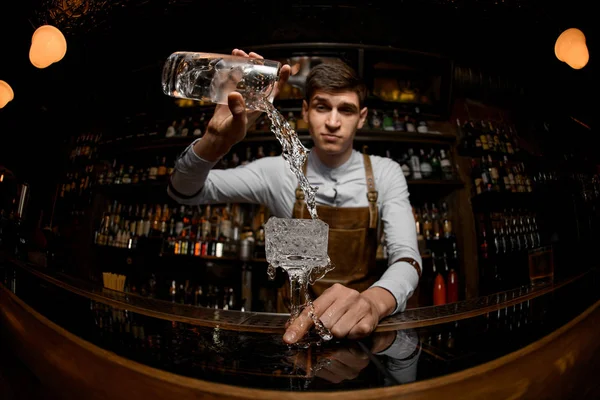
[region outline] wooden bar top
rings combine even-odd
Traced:
[[[524,288],[445,306],[411,310],[383,321],[377,332],[362,341],[335,340],[307,349],[290,348],[280,340],[287,315],[233,312],[178,305],[96,287],[91,284],[17,262],[0,264],[0,330],[3,340],[43,384],[49,395],[71,399],[172,399],[176,398],[303,399],[343,397],[348,399],[437,398],[587,398],[599,392],[596,380],[588,377],[600,363],[596,328],[600,322],[598,274],[595,269],[564,281],[536,288]]]

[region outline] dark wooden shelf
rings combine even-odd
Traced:
[[[153,137],[133,137],[130,139],[112,140],[108,140],[100,144],[99,152],[104,155],[108,153],[121,153],[169,149],[182,150],[194,141],[198,137],[192,136],[184,137],[159,138]],[[396,131],[374,130],[363,129],[358,131],[355,137],[355,142],[371,142],[416,143],[443,144],[453,144],[456,140],[456,136],[450,133],[436,132],[420,133]],[[278,140],[271,131],[249,131],[243,142],[275,142]],[[299,129],[297,132],[300,141],[311,140],[309,133],[306,129]]]
[[[538,197],[535,192],[495,192],[491,191],[472,196],[471,201],[473,208],[478,211],[482,211],[486,210],[491,211],[499,211],[505,209],[518,208],[531,209],[536,207],[536,201]]]
[[[531,162],[539,160],[541,156],[537,156],[521,150],[521,151],[512,154],[495,151],[484,150],[480,149],[465,149],[457,145],[457,153],[459,156],[479,159],[483,156],[488,157],[486,156],[491,155],[493,159],[502,160],[506,156],[508,161],[519,162]]]
[[[97,185],[93,186],[93,192],[111,195],[122,195],[151,196],[160,195],[166,199],[168,197],[167,192],[167,182],[166,177],[162,179],[133,184],[125,184]],[[420,180],[407,180],[408,186],[430,188],[436,187],[450,189],[463,187],[464,183],[459,180],[435,180],[424,179]]]

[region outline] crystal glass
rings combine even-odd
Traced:
[[[271,217],[265,225],[265,242],[266,258],[271,270],[270,274],[274,273],[273,269],[279,267],[287,272],[290,285],[290,322],[294,321],[306,306],[311,308],[309,314],[321,339],[328,340],[332,338],[331,333],[322,324],[314,314],[310,297],[307,289],[312,276],[322,277],[330,266],[330,260],[327,253],[329,228],[326,223],[318,219],[295,219]]]
[[[248,108],[262,110],[259,106],[265,99],[272,103],[274,96],[274,87],[279,78],[281,64],[276,61],[236,56],[212,53],[192,52],[175,52],[169,56],[163,67],[162,78],[162,89],[165,94],[173,97],[207,101],[214,103],[227,104],[227,95],[235,90],[243,95]]]

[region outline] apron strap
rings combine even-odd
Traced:
[[[307,208],[305,204],[305,196],[302,190],[298,184],[298,186],[295,191],[296,200],[294,204],[293,215],[292,217],[297,218],[305,218],[305,212],[308,212]],[[308,158],[303,165],[303,174],[306,176]]]
[[[415,259],[408,257],[403,257],[397,259],[390,263],[388,264],[391,265],[397,262],[402,261],[406,262],[413,266],[413,267],[416,271],[418,274],[419,279],[420,279],[422,274],[422,270],[419,264]]]
[[[378,193],[375,187],[375,182],[370,158],[368,154],[364,153],[363,154],[367,187],[367,197],[369,204],[369,228],[373,229],[377,228],[378,218],[378,209],[377,205]],[[294,205],[294,215],[298,218],[304,218],[304,214],[306,210],[304,193],[298,185],[295,192],[296,201]],[[306,175],[308,159],[303,165],[303,174]]]
[[[371,162],[369,155],[363,152],[364,163],[366,175],[367,189],[367,197],[369,204],[369,228],[374,229],[377,227],[378,217],[377,201],[378,197],[378,193],[375,188],[375,184]]]

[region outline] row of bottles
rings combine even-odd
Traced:
[[[109,246],[123,248],[136,249],[141,239],[150,237],[161,240],[162,244],[160,254],[237,258],[239,254],[240,242],[246,240],[252,242],[252,258],[264,258],[264,225],[270,213],[264,206],[233,204],[204,206],[204,210],[199,206],[182,206],[170,208],[168,204],[122,204],[115,201],[105,211],[95,235],[95,243],[100,246]]]
[[[81,173],[67,173],[66,179],[60,186],[60,197],[79,196],[85,195],[93,185],[105,185],[134,184],[165,179],[173,172],[175,161],[170,162],[166,156],[155,156],[153,161],[148,165],[135,165],[129,160],[120,161],[113,158],[111,162],[97,165],[90,163],[83,168]],[[445,149],[421,148],[416,151],[411,147],[396,160],[400,165],[407,180],[435,179],[444,180],[450,180],[455,179],[454,169]],[[280,154],[276,145],[272,144],[268,148],[268,152],[263,145],[245,147],[243,154],[238,154],[242,148],[235,148],[227,155],[221,158],[215,168],[223,169],[232,168],[249,163],[261,158]],[[384,156],[394,159],[389,148]]]
[[[541,318],[534,314],[529,300],[515,304],[500,308],[474,319],[466,321],[457,321],[447,324],[434,327],[423,332],[419,335],[419,339],[422,345],[428,347],[430,352],[435,353],[439,351],[443,351],[446,358],[453,354],[453,351],[458,350],[457,356],[462,357],[460,350],[465,345],[460,343],[477,335],[488,334],[509,334],[524,329]],[[505,293],[497,295],[499,302],[508,300]]]
[[[193,136],[198,137],[202,136],[212,115],[204,112],[185,118],[178,120],[173,120],[171,124],[167,128],[164,136],[167,138],[176,137],[182,137]]]
[[[437,203],[433,202],[427,202],[413,207],[413,213],[417,235],[417,241],[420,253],[423,257],[423,266],[421,289],[425,294],[420,297],[425,305],[431,302],[435,305],[457,302],[459,298],[459,279],[460,263],[455,233],[453,229],[453,216],[446,202]]]
[[[407,180],[419,180],[423,179],[442,180],[451,180],[456,179],[452,163],[446,150],[442,148],[438,149],[430,148],[431,149],[420,148],[417,150],[411,147],[396,160],[400,165],[404,175]],[[390,150],[386,150],[386,157],[393,158]]]
[[[480,223],[479,236],[480,255],[483,260],[508,254],[511,254],[538,248],[543,246],[542,238],[535,213],[527,211],[519,210],[517,212],[504,210],[504,212],[495,212],[488,215],[491,227],[491,233],[486,228],[486,224]],[[479,215],[480,221],[485,217]]]
[[[198,306],[217,309],[228,310],[240,310],[245,311],[243,304],[241,304],[233,287],[221,287],[211,284],[203,286],[199,284],[194,284],[187,280],[183,283],[172,280],[170,284],[169,291],[170,301],[174,303]]]
[[[380,130],[402,132],[411,132],[426,133],[430,131],[426,120],[422,115],[419,107],[415,107],[413,113],[402,113],[397,109],[389,110],[373,109],[369,109],[370,116],[368,116],[366,128],[374,130]]]
[[[413,213],[417,235],[417,239],[419,250],[421,254],[428,254],[434,251],[441,255],[452,255],[453,257],[456,252],[456,236],[453,229],[453,217],[449,208],[446,202],[439,204],[432,202],[426,202],[421,205],[413,206]]]
[[[509,162],[505,155],[504,160],[496,160],[489,155],[481,157],[480,162],[473,158],[471,161],[471,174],[473,182],[473,195],[480,194],[486,192],[497,192],[528,193],[533,191],[533,185],[528,172],[526,171],[524,163],[520,162]]]
[[[503,153],[511,155],[519,152],[520,150],[518,137],[515,128],[504,122],[482,121],[484,120],[476,121],[471,120],[463,123],[457,118],[457,128],[460,144],[460,148],[466,152],[475,152],[479,151]]]
[[[166,156],[156,156],[154,160],[150,165],[140,166],[129,165],[127,166],[123,163],[118,163],[117,159],[113,159],[112,163],[104,165],[98,174],[96,184],[101,185],[134,184],[164,179],[172,173],[174,168],[174,162],[168,162]]]
[[[433,251],[431,254],[432,276],[434,276],[433,287],[429,285],[425,287],[429,290],[432,290],[433,305],[440,305],[457,302],[459,301],[459,282],[458,263],[457,252],[454,253],[451,263],[449,264],[447,255],[444,253],[443,257],[438,257]]]
[[[70,160],[73,161],[79,158],[90,160],[95,159],[97,155],[98,145],[102,138],[102,133],[85,133],[77,136],[74,145],[71,149],[69,157]]]
[[[90,204],[90,196],[91,190],[96,178],[95,163],[99,155],[98,151],[100,142],[102,139],[102,133],[95,133],[87,132],[78,135],[70,140],[69,161],[64,172],[64,177],[58,182],[56,191],[57,199],[55,206],[55,213],[56,217],[54,222],[58,225],[66,223],[72,222],[74,218],[84,215]]]
[[[68,199],[77,198],[88,194],[94,182],[95,176],[93,164],[88,164],[75,173],[70,171],[66,173],[66,176],[62,183],[59,184],[58,194],[61,199]]]

